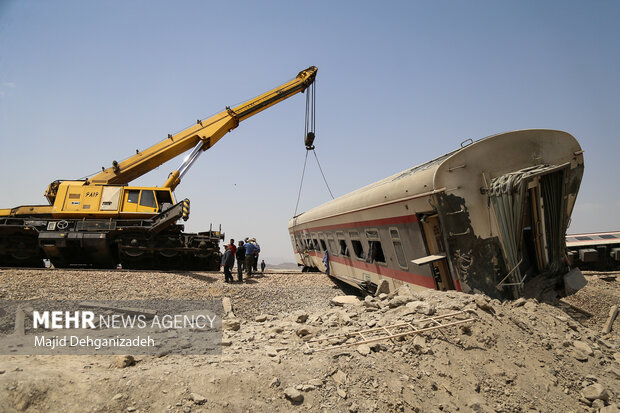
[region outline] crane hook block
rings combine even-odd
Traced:
[[[312,150],[315,148],[313,144],[315,137],[315,136],[314,132],[308,132],[305,138],[305,140],[304,142],[307,150]]]

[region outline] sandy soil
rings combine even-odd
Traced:
[[[170,298],[197,299],[231,297],[239,330],[225,330],[222,356],[136,356],[134,364],[120,369],[115,356],[0,356],[0,411],[175,412],[258,412],[262,411],[413,412],[617,412],[620,389],[620,320],[616,320],[610,335],[600,333],[612,305],[620,305],[620,273],[587,273],[588,287],[561,301],[541,303],[531,299],[504,303],[479,295],[435,292],[412,293],[406,288],[386,296],[362,299],[357,303],[338,307],[329,304],[332,297],[349,293],[322,274],[303,274],[296,272],[269,272],[244,284],[224,284],[222,274],[208,273],[0,270],[0,299],[137,299]],[[308,339],[408,322],[461,310],[471,311],[474,322],[395,340],[309,353],[305,344]],[[330,346],[324,343],[312,348],[322,349]]]

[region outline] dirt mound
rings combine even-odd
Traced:
[[[0,356],[0,411],[232,411],[323,411],[364,412],[387,411],[420,412],[548,412],[617,411],[620,388],[620,323],[617,319],[611,334],[600,333],[610,306],[619,304],[620,283],[614,274],[588,275],[589,285],[579,293],[560,302],[542,303],[532,299],[502,302],[480,295],[435,292],[412,293],[406,289],[378,297],[363,297],[353,304],[331,305],[332,297],[343,294],[323,274],[268,274],[245,285],[224,285],[219,274],[205,273],[190,275],[164,274],[138,274],[138,278],[163,282],[174,291],[158,293],[174,295],[192,291],[200,297],[230,296],[239,330],[225,330],[223,356],[195,356],[135,357],[135,364],[120,369],[112,356]],[[458,311],[468,311],[476,321],[396,339],[318,352],[308,352],[307,340],[419,320]],[[77,290],[71,280],[75,275],[20,272],[4,271],[0,275],[0,298],[25,298],[45,294],[90,294],[85,282]],[[99,298],[101,277],[107,279],[111,291],[125,291],[123,298],[136,298],[135,290],[144,291],[128,277],[87,271],[93,295],[70,298]],[[354,343],[356,339],[344,337],[338,344]],[[325,342],[311,345],[319,350],[329,345]]]

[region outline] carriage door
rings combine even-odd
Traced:
[[[446,252],[443,241],[442,233],[437,214],[426,217],[420,221],[422,226],[427,249],[429,255],[413,262],[419,265],[427,263],[431,266],[431,268],[437,289],[442,291],[453,290],[454,286],[446,260]]]

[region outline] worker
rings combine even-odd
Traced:
[[[240,240],[238,244],[238,248],[236,250],[237,268],[238,282],[243,282],[243,272],[245,261],[245,254],[244,241]]]
[[[251,277],[254,264],[254,258],[257,252],[257,247],[252,242],[253,238],[251,238],[244,244],[245,252],[245,264],[246,276]]]
[[[261,262],[261,273],[264,273],[264,268],[265,270],[266,265],[263,259]]]
[[[236,259],[236,246],[234,240],[235,239],[230,239],[230,243],[229,241],[228,247],[231,252],[233,262],[231,266],[231,270],[233,269],[234,263]]]
[[[225,282],[228,283],[234,281],[231,273],[231,269],[234,263],[234,257],[228,245],[224,245],[225,251],[222,257],[222,264],[224,268]]]
[[[256,251],[254,255],[253,262],[253,270],[254,272],[258,272],[258,262],[260,250],[260,246],[257,242],[255,238],[251,238],[251,240],[250,240],[255,247],[256,247]]]

